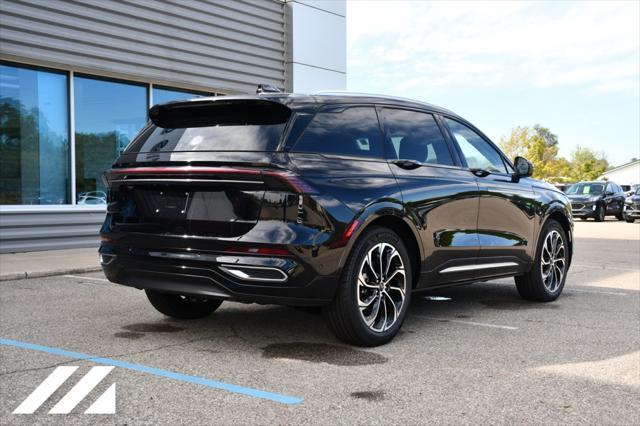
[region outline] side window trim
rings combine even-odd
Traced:
[[[439,127],[444,137],[450,152],[455,165],[455,167],[462,169],[468,169],[466,162],[463,157],[449,130],[441,114],[435,113],[434,112],[434,116]]]
[[[460,157],[461,163],[463,164],[463,168],[470,169],[461,149],[454,136],[450,128],[446,122],[445,118],[456,122],[468,128],[475,133],[493,149],[494,149],[501,159],[505,168],[505,172],[503,173],[494,172],[494,174],[499,174],[507,176],[511,175],[506,171],[510,168],[507,165],[513,170],[514,168],[510,161],[505,156],[501,150],[489,139],[481,132],[473,126],[463,122],[453,117],[445,115],[442,115],[443,126],[447,129],[448,134],[456,148],[456,151]]]

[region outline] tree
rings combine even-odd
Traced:
[[[609,164],[604,154],[595,152],[588,148],[578,146],[572,153],[570,163],[571,165],[570,174],[574,181],[587,180],[592,180],[596,179],[601,175],[609,168]]]
[[[534,164],[534,177],[553,182],[564,182],[569,180],[569,162],[565,159],[558,156],[558,137],[549,130],[539,125],[535,125],[533,128],[525,127],[517,127],[512,130],[508,139],[502,138],[500,144],[504,152],[511,158],[517,156],[521,156],[526,158]]]

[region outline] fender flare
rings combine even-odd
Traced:
[[[541,230],[554,213],[560,213],[566,220],[569,225],[569,229],[568,236],[571,255],[569,261],[569,265],[571,264],[573,253],[573,221],[570,208],[558,200],[550,203],[548,207],[541,215],[538,227],[536,230],[535,243],[537,248],[540,237]]]

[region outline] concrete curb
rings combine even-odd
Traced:
[[[21,280],[24,279],[45,277],[62,275],[71,274],[77,274],[93,272],[97,272],[102,270],[100,266],[96,267],[74,268],[44,271],[26,272],[14,274],[0,275],[0,282],[5,281]]]

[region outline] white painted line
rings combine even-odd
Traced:
[[[607,295],[622,296],[626,296],[630,295],[629,293],[615,292],[604,291],[588,290],[569,288],[570,289],[566,289],[570,292],[578,292],[582,293],[599,294]]]
[[[92,280],[108,282],[110,281],[107,279],[95,277],[91,277],[72,275],[64,275],[64,277],[80,279]]]
[[[85,412],[85,414],[115,414],[116,408],[116,383],[114,383],[88,408]]]
[[[68,414],[113,370],[114,366],[95,366],[63,397],[49,412],[49,414]]]
[[[573,287],[565,287],[564,290],[566,292],[577,292],[588,293],[608,295],[621,296],[629,296],[633,293],[628,293],[608,291],[589,290],[577,289]],[[511,282],[490,281],[485,284],[507,285],[512,286],[515,285]],[[638,291],[636,290],[629,290],[630,292],[633,291]]]
[[[614,266],[599,266],[583,264],[571,264],[571,267],[576,267],[590,269],[607,271],[605,270],[611,270],[632,271],[637,272],[640,270],[637,268],[618,267]]]
[[[424,318],[437,321],[458,323],[462,324],[485,327],[502,329],[509,330],[518,330],[518,327],[499,325],[487,323],[483,323],[470,321],[465,321],[445,318],[423,317]]]
[[[13,414],[32,414],[75,372],[79,368],[76,366],[59,366],[20,404],[13,412]]]

